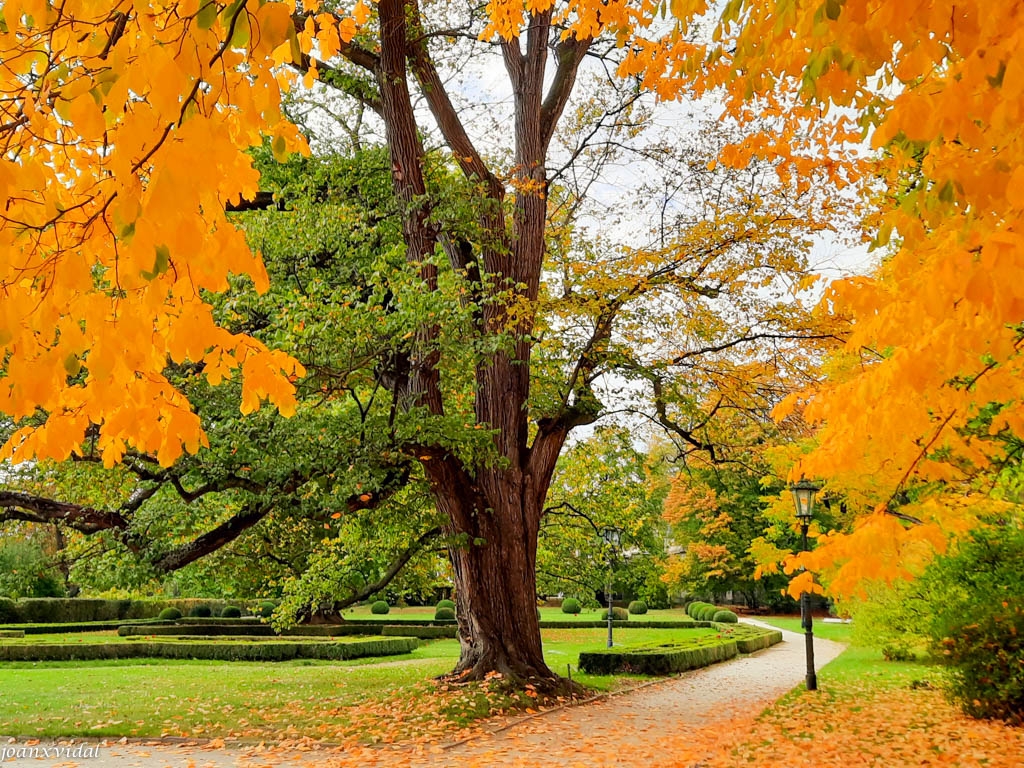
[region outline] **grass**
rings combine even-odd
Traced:
[[[410,655],[339,662],[304,660],[269,664],[265,663],[158,660],[115,660],[100,662],[17,662],[0,665],[0,732],[11,735],[42,737],[79,735],[156,737],[163,736],[227,737],[271,740],[300,735],[340,742],[353,738],[374,741],[448,734],[503,705],[477,691],[459,690],[439,693],[432,679],[450,670],[460,653],[457,640],[424,643]],[[631,684],[637,677],[584,675],[576,672],[580,652],[606,647],[605,629],[544,630],[544,654],[552,670],[564,675],[571,664],[574,679],[598,691]],[[632,629],[616,631],[615,642],[632,645],[714,634],[710,629]],[[112,632],[66,635],[37,635],[30,640],[45,642],[125,642]]]
[[[820,619],[816,619],[813,624],[813,632],[816,637],[849,644],[853,641],[853,631],[852,624],[830,623],[824,623]],[[774,616],[770,617],[758,617],[758,619],[777,628],[803,634],[804,630],[800,623],[800,619],[795,617],[783,617]]]

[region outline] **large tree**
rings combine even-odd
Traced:
[[[492,4],[485,10],[403,0],[299,12],[288,2],[112,7],[79,0],[57,6],[32,2],[4,9],[0,181],[9,200],[0,218],[6,387],[0,389],[0,408],[25,424],[9,440],[4,456],[67,458],[94,432],[97,454],[108,464],[140,452],[164,466],[210,442],[166,366],[196,364],[212,385],[242,366],[241,411],[249,414],[266,397],[290,414],[296,405],[294,380],[305,371],[290,358],[245,334],[220,328],[203,291],[224,289],[229,271],[250,271],[264,290],[267,276],[224,215],[226,204],[256,197],[257,175],[242,150],[268,134],[278,157],[302,142],[280,113],[280,87],[289,63],[374,110],[383,124],[407,267],[400,302],[418,320],[397,345],[383,384],[416,426],[401,436],[426,477],[450,538],[463,649],[455,673],[477,679],[493,671],[550,684],[556,679],[544,663],[534,608],[537,537],[556,460],[570,432],[601,414],[600,385],[643,393],[647,415],[667,426],[690,449],[713,450],[703,435],[716,416],[771,377],[788,345],[820,334],[788,296],[803,274],[809,235],[821,228],[822,190],[774,170],[771,162],[742,171],[711,171],[713,157],[692,162],[664,142],[637,155],[657,169],[674,168],[702,185],[695,195],[665,180],[658,226],[624,226],[614,239],[581,238],[579,162],[622,144],[637,128],[631,109],[643,89],[633,78],[610,110],[573,98],[585,60],[594,60],[597,73],[661,72],[664,51],[687,45],[674,25],[642,40],[658,9],[647,3]],[[507,117],[508,152],[483,153],[474,137],[472,93],[450,87],[444,53],[457,45],[503,72],[512,107]],[[474,190],[458,217],[448,216],[429,187],[424,135],[440,136],[445,158]],[[570,103],[577,139],[552,163],[553,143]],[[627,385],[601,377],[623,371]],[[762,390],[762,408],[778,393]],[[678,80],[661,95],[679,94]]]

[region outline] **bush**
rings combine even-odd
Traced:
[[[457,637],[457,627],[453,626],[419,626],[389,625],[381,628],[381,634],[385,636],[396,636],[415,637],[421,639],[441,639],[445,638],[450,639]]]
[[[456,617],[455,610],[447,607],[438,607],[435,612],[435,620],[445,621],[454,620]]]
[[[158,616],[159,619],[166,621],[174,621],[182,618],[182,612],[176,608],[170,607],[162,610]]]
[[[582,608],[580,602],[574,598],[567,598],[562,601],[561,611],[566,614],[577,615],[581,612]]]
[[[707,606],[708,604],[701,601],[693,601],[687,605],[686,612],[691,618],[698,619],[698,614],[699,610]]]
[[[937,559],[922,576],[922,590],[931,608],[933,620],[929,628],[933,652],[949,666],[948,692],[967,714],[977,717],[1005,719],[1016,725],[1024,724],[1024,571],[1019,566],[1024,560],[1024,528],[1012,521],[997,523],[988,528],[973,532],[970,537],[960,543],[958,552]]]
[[[715,612],[712,621],[720,623],[738,623],[738,618],[736,614],[729,610],[720,610]]]
[[[12,599],[8,598],[0,598],[0,624],[17,623],[21,621],[20,611],[18,611],[16,602]]]
[[[96,643],[0,644],[0,661],[98,660],[102,659],[143,658],[201,659],[227,661],[283,661],[301,658],[312,659],[341,660],[365,657],[394,655],[411,652],[419,645],[417,639],[409,637],[391,637],[344,642],[302,641],[287,642],[277,641],[264,642],[196,641],[144,641],[116,643]]]
[[[221,618],[240,618],[242,614],[241,610],[238,606],[229,605],[224,608],[221,613]]]
[[[700,609],[698,618],[702,621],[712,621],[714,616],[718,611],[717,607],[712,605],[708,605]]]
[[[277,606],[271,601],[265,601],[260,603],[257,609],[257,614],[263,618],[270,618]]]
[[[703,637],[698,639],[665,644],[628,647],[581,653],[579,659],[579,669],[590,674],[612,674],[618,672],[655,675],[667,675],[702,667],[734,657],[738,654],[737,643],[731,639],[719,637]]]
[[[627,621],[629,618],[628,610],[617,607],[612,607],[612,617],[613,621]],[[601,619],[607,622],[608,614],[607,608],[601,613]]]
[[[443,599],[437,602],[436,608],[449,608],[454,611],[456,608],[456,604],[451,600],[447,599]]]
[[[383,600],[378,600],[371,605],[371,614],[380,615],[388,614],[390,610],[389,604]]]
[[[208,605],[203,604],[195,606],[189,611],[189,616],[194,617],[207,618],[213,616],[212,608]]]
[[[638,600],[630,603],[628,607],[628,613],[634,615],[642,615],[648,613],[648,606],[644,601]]]

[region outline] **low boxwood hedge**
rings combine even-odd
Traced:
[[[69,624],[122,621],[157,618],[163,609],[174,608],[185,616],[198,606],[208,606],[215,612],[220,612],[228,605],[228,601],[197,598],[182,598],[165,600],[151,599],[50,598],[23,598],[16,600],[0,597],[0,624]],[[231,603],[252,610],[258,606],[258,602],[253,600],[240,600]]]
[[[67,624],[56,623],[30,624],[17,624],[4,627],[0,627],[0,630],[14,630],[23,631],[26,635],[37,634],[61,634],[83,632],[112,631],[117,630],[124,625],[141,626],[167,625],[167,622],[159,619],[148,619],[146,620],[101,622],[91,622]]]
[[[733,657],[740,653],[753,653],[782,641],[782,632],[748,625],[729,625],[695,622],[695,624],[708,626],[721,630],[717,635],[686,639],[671,643],[628,646],[581,653],[579,667],[582,671],[594,674],[612,674],[618,672],[655,675],[671,674],[705,666]]]
[[[613,627],[676,629],[702,627],[711,627],[710,623],[706,622],[702,623],[689,620],[672,621],[668,620],[656,620],[648,621],[638,620],[618,621],[613,618]],[[606,621],[541,620],[540,629],[569,629],[600,628],[608,626]]]
[[[156,635],[166,636],[183,635],[234,635],[257,636],[273,636],[275,632],[271,626],[263,624],[215,624],[193,623],[195,624],[155,625],[126,625],[118,628],[119,636]]]
[[[25,634],[24,630],[0,630],[0,638],[4,638],[8,639],[15,638],[23,638]]]
[[[607,649],[579,654],[579,670],[592,674],[612,674],[620,672],[636,674],[659,675],[673,674],[710,665],[736,656],[738,652],[737,644],[729,639],[717,637],[704,637],[677,643],[657,644]]]
[[[401,637],[391,637],[343,642],[200,642],[146,641],[115,643],[40,644],[35,645],[19,644],[0,645],[0,661],[79,661],[134,658],[198,659],[224,661],[285,661],[295,659],[343,660],[374,656],[389,656],[412,652],[418,645],[417,638]]]
[[[381,628],[381,633],[385,636],[400,636],[415,637],[421,639],[430,639],[453,638],[457,638],[457,626],[417,626],[395,625],[388,625]]]

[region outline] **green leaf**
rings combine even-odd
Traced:
[[[150,272],[142,271],[141,274],[147,280],[153,280],[166,271],[169,265],[169,250],[166,245],[161,245],[156,247],[155,252],[155,258],[153,270]]]
[[[211,0],[201,7],[195,18],[196,23],[199,29],[206,30],[210,29],[216,21],[218,12],[218,7],[216,3]]]

